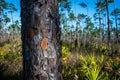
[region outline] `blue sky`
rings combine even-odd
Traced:
[[[17,9],[17,12],[14,12],[13,15],[14,22],[16,20],[20,20],[20,0],[6,0],[6,2],[11,3],[13,3]],[[10,18],[10,15],[9,16]]]
[[[83,2],[88,4],[87,5],[89,10],[89,16],[91,16],[92,17],[95,12],[95,3],[99,0],[70,0],[68,1],[72,2],[72,10],[75,11],[74,8],[74,4],[76,8],[76,13],[86,13],[86,9],[80,7],[79,4],[79,3]],[[120,0],[115,0],[115,3],[116,7],[120,9]],[[109,7],[110,13],[114,8],[113,4],[109,4]]]
[[[95,5],[94,5],[97,0],[70,0],[68,0],[72,2],[72,10],[75,11],[74,8],[74,4],[76,8],[76,14],[79,13],[86,13],[86,9],[82,8],[78,5],[80,2],[86,2],[84,3],[88,2],[88,4],[87,4],[89,8],[89,16],[91,16],[92,18],[92,16],[95,12]],[[13,18],[15,20],[19,20],[20,18],[20,0],[6,0],[6,2],[13,3],[17,9],[19,11],[15,12],[14,11]],[[120,0],[115,0],[115,3],[116,7],[120,9]],[[113,4],[111,4],[110,3],[109,8],[110,11],[113,10]],[[75,1],[75,3],[73,2]],[[10,16],[10,15],[9,14],[9,16]]]

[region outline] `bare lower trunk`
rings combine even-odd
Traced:
[[[101,13],[99,13],[99,21],[100,33],[100,38],[99,36],[100,39],[99,41],[101,44],[103,39],[101,38],[103,38],[102,33],[102,28],[101,17]]]
[[[109,46],[111,40],[110,33],[110,19],[108,6],[108,0],[104,0],[106,1],[106,5],[107,15],[107,19],[108,23],[107,21],[108,29],[108,41],[107,42]]]
[[[21,0],[21,18],[22,26],[21,30],[22,36],[22,47],[23,53],[22,51],[23,57],[23,66],[24,80],[62,80],[62,77],[61,72],[62,68],[60,59],[61,55],[60,35],[59,18],[57,7],[57,0]]]

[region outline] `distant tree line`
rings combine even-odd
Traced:
[[[5,1],[7,0],[0,0],[0,34],[7,33],[11,34],[16,33],[20,33],[20,21],[18,20],[14,21],[13,17],[13,13],[17,11],[17,9],[13,3],[9,3]],[[8,16],[9,14],[10,16],[11,17]]]
[[[78,44],[81,40],[84,44],[94,42],[104,43],[104,42],[108,44],[109,45],[111,43],[120,43],[120,13],[120,9],[116,7],[115,0],[96,0],[95,5],[96,6],[95,9],[96,12],[93,15],[93,17],[90,17],[89,14],[89,1],[85,2],[79,2],[79,6],[85,9],[86,9],[86,13],[84,12],[78,13],[76,16],[76,7],[73,8],[75,9],[73,10],[71,9],[72,5],[70,1],[68,0],[60,0],[63,2],[59,2],[60,21],[61,22],[62,34],[62,40],[65,41],[76,41]],[[114,7],[114,8],[111,13],[110,10],[109,5],[113,5]],[[74,7],[75,6],[75,4],[76,0],[74,0]]]

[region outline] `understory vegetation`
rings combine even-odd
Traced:
[[[118,49],[116,49],[120,47],[120,45],[116,45],[114,46],[117,47],[112,49],[112,43],[108,48],[105,44],[101,45],[98,45],[98,43],[92,43],[84,45],[80,44],[78,48],[75,49],[75,46],[69,46],[74,43],[65,42],[62,46],[62,60],[61,58],[63,65],[63,71],[62,69],[63,79],[66,80],[119,80],[120,78],[120,50]],[[6,43],[2,42],[1,41],[2,46],[0,48],[0,76],[1,80],[22,80],[22,51],[21,46],[22,48],[21,42],[19,37],[19,40],[8,40],[8,43],[6,40]],[[109,48],[110,46],[111,48]]]
[[[58,0],[58,4],[59,16],[60,24],[56,24],[61,28],[62,51],[62,57],[61,59],[63,68],[62,70],[63,80],[120,80],[120,7],[115,3],[119,3],[118,0]],[[13,3],[9,3],[4,0],[0,0],[0,80],[23,80],[23,64],[22,51],[21,30],[21,21],[19,20],[14,20],[14,14],[17,10],[14,4]],[[93,4],[95,8],[92,8],[92,7],[89,3]],[[94,10],[92,15],[91,13],[93,9]],[[53,34],[52,34],[52,36],[57,36]],[[41,0],[39,1],[43,1],[45,0]],[[113,7],[109,6],[114,6],[114,9]],[[50,13],[52,13],[51,10]],[[53,14],[52,17],[54,16]],[[27,33],[30,34],[32,33]]]

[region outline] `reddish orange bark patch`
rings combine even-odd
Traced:
[[[33,38],[34,34],[34,30],[31,28],[29,28],[28,31],[28,38]]]
[[[43,38],[41,42],[40,46],[42,49],[43,50],[47,50],[48,48],[48,39],[47,38]]]

